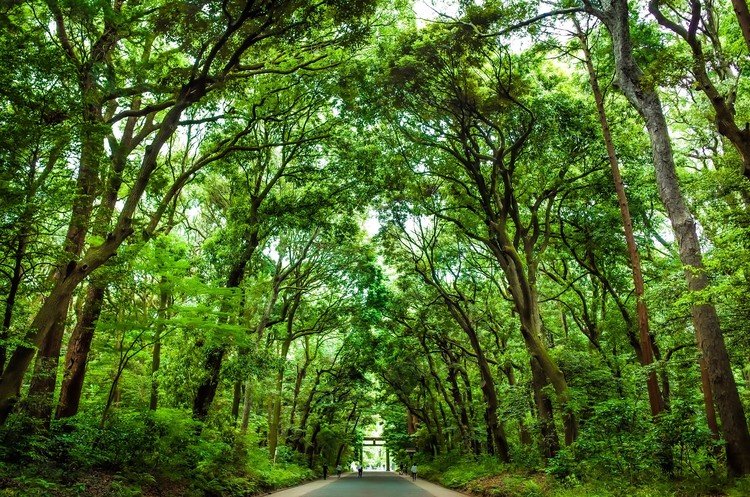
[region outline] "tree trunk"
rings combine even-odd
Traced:
[[[290,442],[293,438],[292,434],[295,426],[298,403],[303,381],[307,374],[307,369],[309,366],[309,360],[306,355],[306,360],[303,366],[299,368],[296,377],[292,403],[290,411],[289,422],[287,434],[287,441]],[[307,343],[308,337],[305,337]]]
[[[26,256],[32,228],[34,206],[33,201],[39,188],[48,177],[56,164],[63,146],[59,143],[54,146],[49,155],[46,165],[37,178],[37,168],[39,160],[39,153],[37,148],[29,161],[28,168],[26,193],[24,201],[23,209],[16,224],[17,232],[16,237],[17,241],[13,259],[13,269],[10,277],[8,293],[5,300],[2,328],[0,332],[0,375],[5,368],[7,357],[7,342],[13,319],[13,313],[17,296],[24,277],[23,261]]]
[[[431,270],[426,270],[418,264],[415,264],[415,269],[421,276],[425,283],[435,288],[438,292],[453,318],[469,339],[479,369],[481,381],[481,388],[486,405],[485,418],[488,435],[488,451],[493,454],[495,450],[502,461],[509,462],[509,449],[503,427],[498,417],[497,412],[499,405],[495,388],[495,382],[485,354],[478,337],[471,317],[458,301],[442,287],[440,283],[432,278],[433,261],[427,260]]]
[[[429,401],[430,411],[434,420],[435,431],[434,444],[433,444],[435,455],[441,454],[445,445],[445,437],[443,431],[443,427],[445,415],[444,411],[440,405],[440,416],[435,406],[440,404],[435,397],[434,392],[426,385],[425,385],[428,397],[430,397]]]
[[[649,134],[660,197],[667,211],[678,244],[680,259],[684,267],[689,291],[697,294],[708,287],[708,280],[702,260],[701,250],[694,220],[683,198],[677,177],[668,129],[659,98],[655,90],[643,84],[641,71],[633,58],[628,19],[628,6],[626,0],[613,0],[607,13],[596,11],[607,27],[612,37],[616,68],[616,78],[621,91],[643,117]],[[706,303],[695,303],[690,310],[698,344],[706,363],[711,385],[722,426],[723,437],[726,442],[727,463],[729,474],[738,476],[750,473],[750,434],[734,378],[716,310],[713,305]]]
[[[552,402],[548,395],[544,392],[544,387],[548,385],[548,381],[541,367],[536,359],[532,357],[530,361],[532,376],[532,384],[539,423],[541,438],[541,446],[545,459],[553,458],[560,449],[558,436],[555,425],[554,419]]]
[[[95,327],[101,312],[105,291],[104,285],[97,281],[92,281],[88,286],[82,314],[75,327],[69,341],[66,353],[63,379],[56,414],[57,419],[73,416],[78,412],[82,391],[88,355],[93,337]]]
[[[203,421],[207,418],[208,412],[216,393],[219,383],[219,379],[222,362],[227,349],[224,345],[209,348],[204,365],[206,373],[203,380],[197,389],[193,404],[193,418]],[[225,287],[229,289],[238,288],[244,279],[247,265],[259,244],[258,231],[257,204],[252,204],[250,218],[250,233],[246,246],[231,269]],[[229,311],[228,304],[223,303],[221,307],[221,315],[220,322],[226,322]]]
[[[485,408],[485,412],[484,416],[486,433],[486,450],[487,454],[492,455],[496,453],[495,447],[494,436],[494,431],[492,425],[491,409],[488,404]]]
[[[496,452],[500,459],[505,462],[510,462],[509,449],[503,427],[498,417],[497,413],[499,406],[494,380],[490,368],[475,332],[472,330],[469,336],[470,341],[476,355],[481,379],[481,388],[486,404],[485,420]]]
[[[717,441],[720,437],[719,428],[716,416],[716,412],[714,406],[714,400],[709,376],[704,358],[699,358],[699,364],[701,375],[701,384],[703,393],[705,409],[707,420],[707,424],[711,433],[713,438]]]
[[[93,278],[86,292],[83,312],[69,340],[64,366],[63,380],[56,415],[58,419],[75,415],[77,413],[83,386],[88,356],[96,327],[101,313],[107,282],[99,278]],[[134,147],[133,137],[136,124],[136,118],[128,118],[119,145],[115,148],[111,162],[111,169],[102,196],[103,200],[97,212],[92,234],[105,239],[109,230],[123,180],[122,174],[127,163],[127,157]],[[130,108],[134,110],[140,109],[141,101],[140,97],[135,97]]]
[[[29,231],[30,227],[22,225],[27,224],[22,221],[14,256],[13,270],[11,276],[9,289],[5,301],[5,306],[2,327],[0,331],[0,373],[4,370],[7,354],[7,349],[6,344],[8,340],[11,326],[14,307],[23,276],[23,261],[25,257]]]
[[[165,116],[158,132],[148,147],[142,161],[138,177],[132,186],[118,218],[117,224],[101,245],[89,248],[81,260],[72,260],[58,269],[58,276],[54,280],[49,294],[33,319],[24,338],[25,345],[19,346],[15,349],[5,370],[0,378],[0,423],[4,423],[19,398],[23,379],[36,351],[36,347],[40,347],[48,334],[62,315],[59,307],[65,307],[78,285],[92,272],[100,267],[115,254],[120,245],[133,233],[132,218],[142,195],[156,166],[159,153],[166,141],[174,134],[182,112],[203,94],[193,87],[201,82],[197,81],[183,88],[180,99]]]
[[[533,442],[529,430],[524,421],[524,416],[522,415],[518,417],[519,431],[519,438],[522,445],[529,445]],[[509,359],[503,367],[503,371],[508,379],[508,383],[511,387],[515,387],[517,383],[512,362]],[[507,343],[503,343],[502,349],[507,349]],[[499,350],[501,347],[497,346]]]
[[[750,127],[738,125],[734,105],[735,93],[723,94],[710,77],[707,68],[708,62],[705,56],[701,40],[696,36],[697,24],[692,24],[700,18],[701,10],[692,10],[688,29],[670,19],[662,13],[659,0],[650,0],[649,5],[649,10],[661,26],[665,27],[687,42],[692,52],[692,71],[696,81],[697,88],[705,94],[714,111],[713,121],[719,133],[730,141],[741,157],[743,166],[742,171],[746,178],[750,179]],[[750,25],[750,18],[745,0],[733,0],[733,6],[747,44]],[[700,3],[696,1],[691,5],[700,7]],[[727,79],[727,75],[723,74],[721,79]]]
[[[193,404],[193,417],[201,421],[205,421],[214,398],[220,381],[220,372],[223,359],[226,352],[226,347],[213,347],[208,351],[204,365],[206,371],[206,375],[197,390]]]
[[[565,441],[566,445],[570,445],[576,440],[578,433],[578,428],[576,416],[569,405],[570,397],[570,393],[565,379],[561,371],[549,354],[549,350],[540,343],[539,335],[534,336],[526,330],[521,330],[533,358],[538,362],[539,366],[552,385],[564,410],[563,417],[563,422],[565,429]]]
[[[151,381],[151,386],[149,408],[151,410],[156,410],[158,406],[159,383],[157,375],[160,368],[161,358],[161,344],[162,336],[166,327],[167,310],[169,302],[169,293],[166,286],[168,281],[163,275],[160,281],[160,303],[158,313],[159,322],[157,323],[152,354]]]
[[[595,101],[603,137],[607,152],[619,205],[634,283],[640,341],[640,352],[639,357],[643,366],[648,367],[653,363],[652,338],[649,327],[648,311],[645,300],[645,290],[640,257],[635,238],[632,220],[629,209],[628,201],[620,171],[617,156],[604,105],[604,99],[599,85],[588,44],[588,40],[576,19],[575,24],[584,55],[584,59]],[[659,388],[656,372],[652,370],[647,376],[647,387],[652,417],[656,417],[664,410],[665,406],[663,398]]]
[[[29,415],[42,421],[43,425],[48,428],[50,423],[59,362],[60,349],[65,329],[66,319],[71,300],[71,295],[65,300],[60,302],[59,313],[47,337],[38,352],[26,402]]]
[[[104,155],[103,138],[99,129],[102,116],[101,108],[97,105],[93,92],[95,86],[93,74],[89,72],[81,76],[80,90],[85,104],[83,110],[83,125],[81,131],[81,150],[75,196],[64,246],[64,259],[66,264],[78,260],[83,250],[87,233],[90,225],[99,183],[99,172]],[[52,415],[54,390],[57,382],[57,373],[64,332],[72,293],[61,303],[54,321],[42,339],[29,390],[29,414],[38,418],[48,425]],[[55,271],[53,282],[65,277],[62,263]]]
[[[426,358],[428,359],[428,363],[435,388],[440,392],[443,399],[448,406],[453,418],[457,424],[462,445],[462,449],[468,449],[470,445],[466,430],[468,424],[463,421],[459,412],[460,394],[454,390],[451,399],[446,388],[437,371],[431,354],[427,346],[425,335],[421,335],[420,340]],[[456,372],[449,368],[447,380],[452,387],[457,386],[456,381]],[[458,404],[456,401],[456,392],[458,395]]]
[[[303,405],[302,412],[300,419],[299,432],[295,439],[294,444],[295,448],[298,452],[303,453],[305,448],[304,443],[305,434],[310,414],[311,414],[313,401],[323,372],[322,370],[318,370],[315,379],[305,402]]]
[[[242,417],[241,424],[241,433],[246,434],[248,429],[249,421],[249,417],[252,407],[252,399],[253,393],[251,380],[248,379],[245,384],[244,391],[244,397]]]
[[[283,382],[287,356],[291,343],[291,338],[289,335],[283,342],[280,354],[280,358],[282,362],[277,372],[275,392],[273,400],[271,419],[269,424],[268,439],[268,447],[270,457],[275,460],[275,454],[278,443],[280,429],[281,409],[282,402]]]
[[[117,342],[116,349],[119,355],[119,362],[116,367],[113,377],[109,392],[102,414],[100,422],[100,427],[104,427],[109,415],[112,406],[120,404],[121,392],[119,385],[119,381],[131,357],[128,350],[124,349],[124,331]]]
[[[738,21],[744,39],[749,50],[750,50],[750,11],[745,0],[732,0],[732,5]]]
[[[316,423],[313,429],[309,447],[307,448],[308,460],[308,467],[313,469],[314,460],[314,456],[317,449],[317,438],[321,428],[321,423]]]
[[[468,449],[472,449],[472,438],[470,428],[470,423],[467,411],[463,401],[457,380],[457,374],[456,367],[450,363],[447,368],[449,368],[447,377],[450,387],[450,391],[453,401],[454,406],[453,410],[458,412],[458,417],[457,421],[459,425],[463,445]]]
[[[237,422],[239,418],[239,408],[241,404],[243,391],[241,379],[234,382],[233,392],[233,396],[231,414],[233,420],[236,427]]]
[[[475,414],[471,382],[468,374],[465,368],[465,361],[464,366],[460,367],[456,366],[456,370],[457,370],[464,386],[464,402],[462,402],[462,408],[467,409],[467,418],[470,422],[468,426],[471,427],[471,422],[475,418]],[[471,436],[472,450],[475,455],[481,455],[481,444],[474,436],[473,430],[470,428],[469,432]],[[452,356],[456,365],[458,360],[457,356]]]
[[[504,218],[502,216],[497,220],[486,219],[491,238],[487,244],[505,274],[513,301],[521,323],[521,331],[527,350],[537,361],[552,385],[560,402],[564,406],[565,444],[571,445],[577,436],[577,422],[575,414],[569,406],[570,392],[564,375],[550,353],[542,337],[543,330],[536,285],[536,264],[533,253],[534,241],[525,236],[521,240],[526,257],[527,269],[514,245],[514,239],[509,236]],[[522,229],[519,225],[515,229]]]

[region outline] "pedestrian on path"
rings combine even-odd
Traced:
[[[327,479],[328,471],[328,467],[327,463],[324,462],[323,465],[323,479],[325,480]]]
[[[338,478],[340,478],[342,473],[342,468],[341,464],[339,464],[336,466],[336,470]]]
[[[363,474],[363,467],[361,463],[359,463],[357,469],[358,474],[358,478],[362,478]]]
[[[411,466],[411,470],[412,480],[415,481],[417,480],[417,474],[418,468],[416,463],[415,463]]]

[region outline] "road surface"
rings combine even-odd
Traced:
[[[451,491],[422,480],[413,483],[410,478],[399,476],[392,472],[368,472],[364,473],[363,478],[357,478],[355,474],[348,474],[340,479],[334,477],[324,481],[322,480],[272,494],[270,497],[466,497],[462,494]]]

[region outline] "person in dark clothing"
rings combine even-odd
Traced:
[[[323,463],[323,479],[325,480],[327,479],[328,471],[328,467],[327,463]]]

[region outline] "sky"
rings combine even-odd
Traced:
[[[457,2],[446,0],[416,0],[413,5],[413,10],[418,20],[423,19],[418,24],[424,24],[426,20],[431,20],[436,19],[441,12],[452,16],[456,14],[458,9],[458,5]]]

